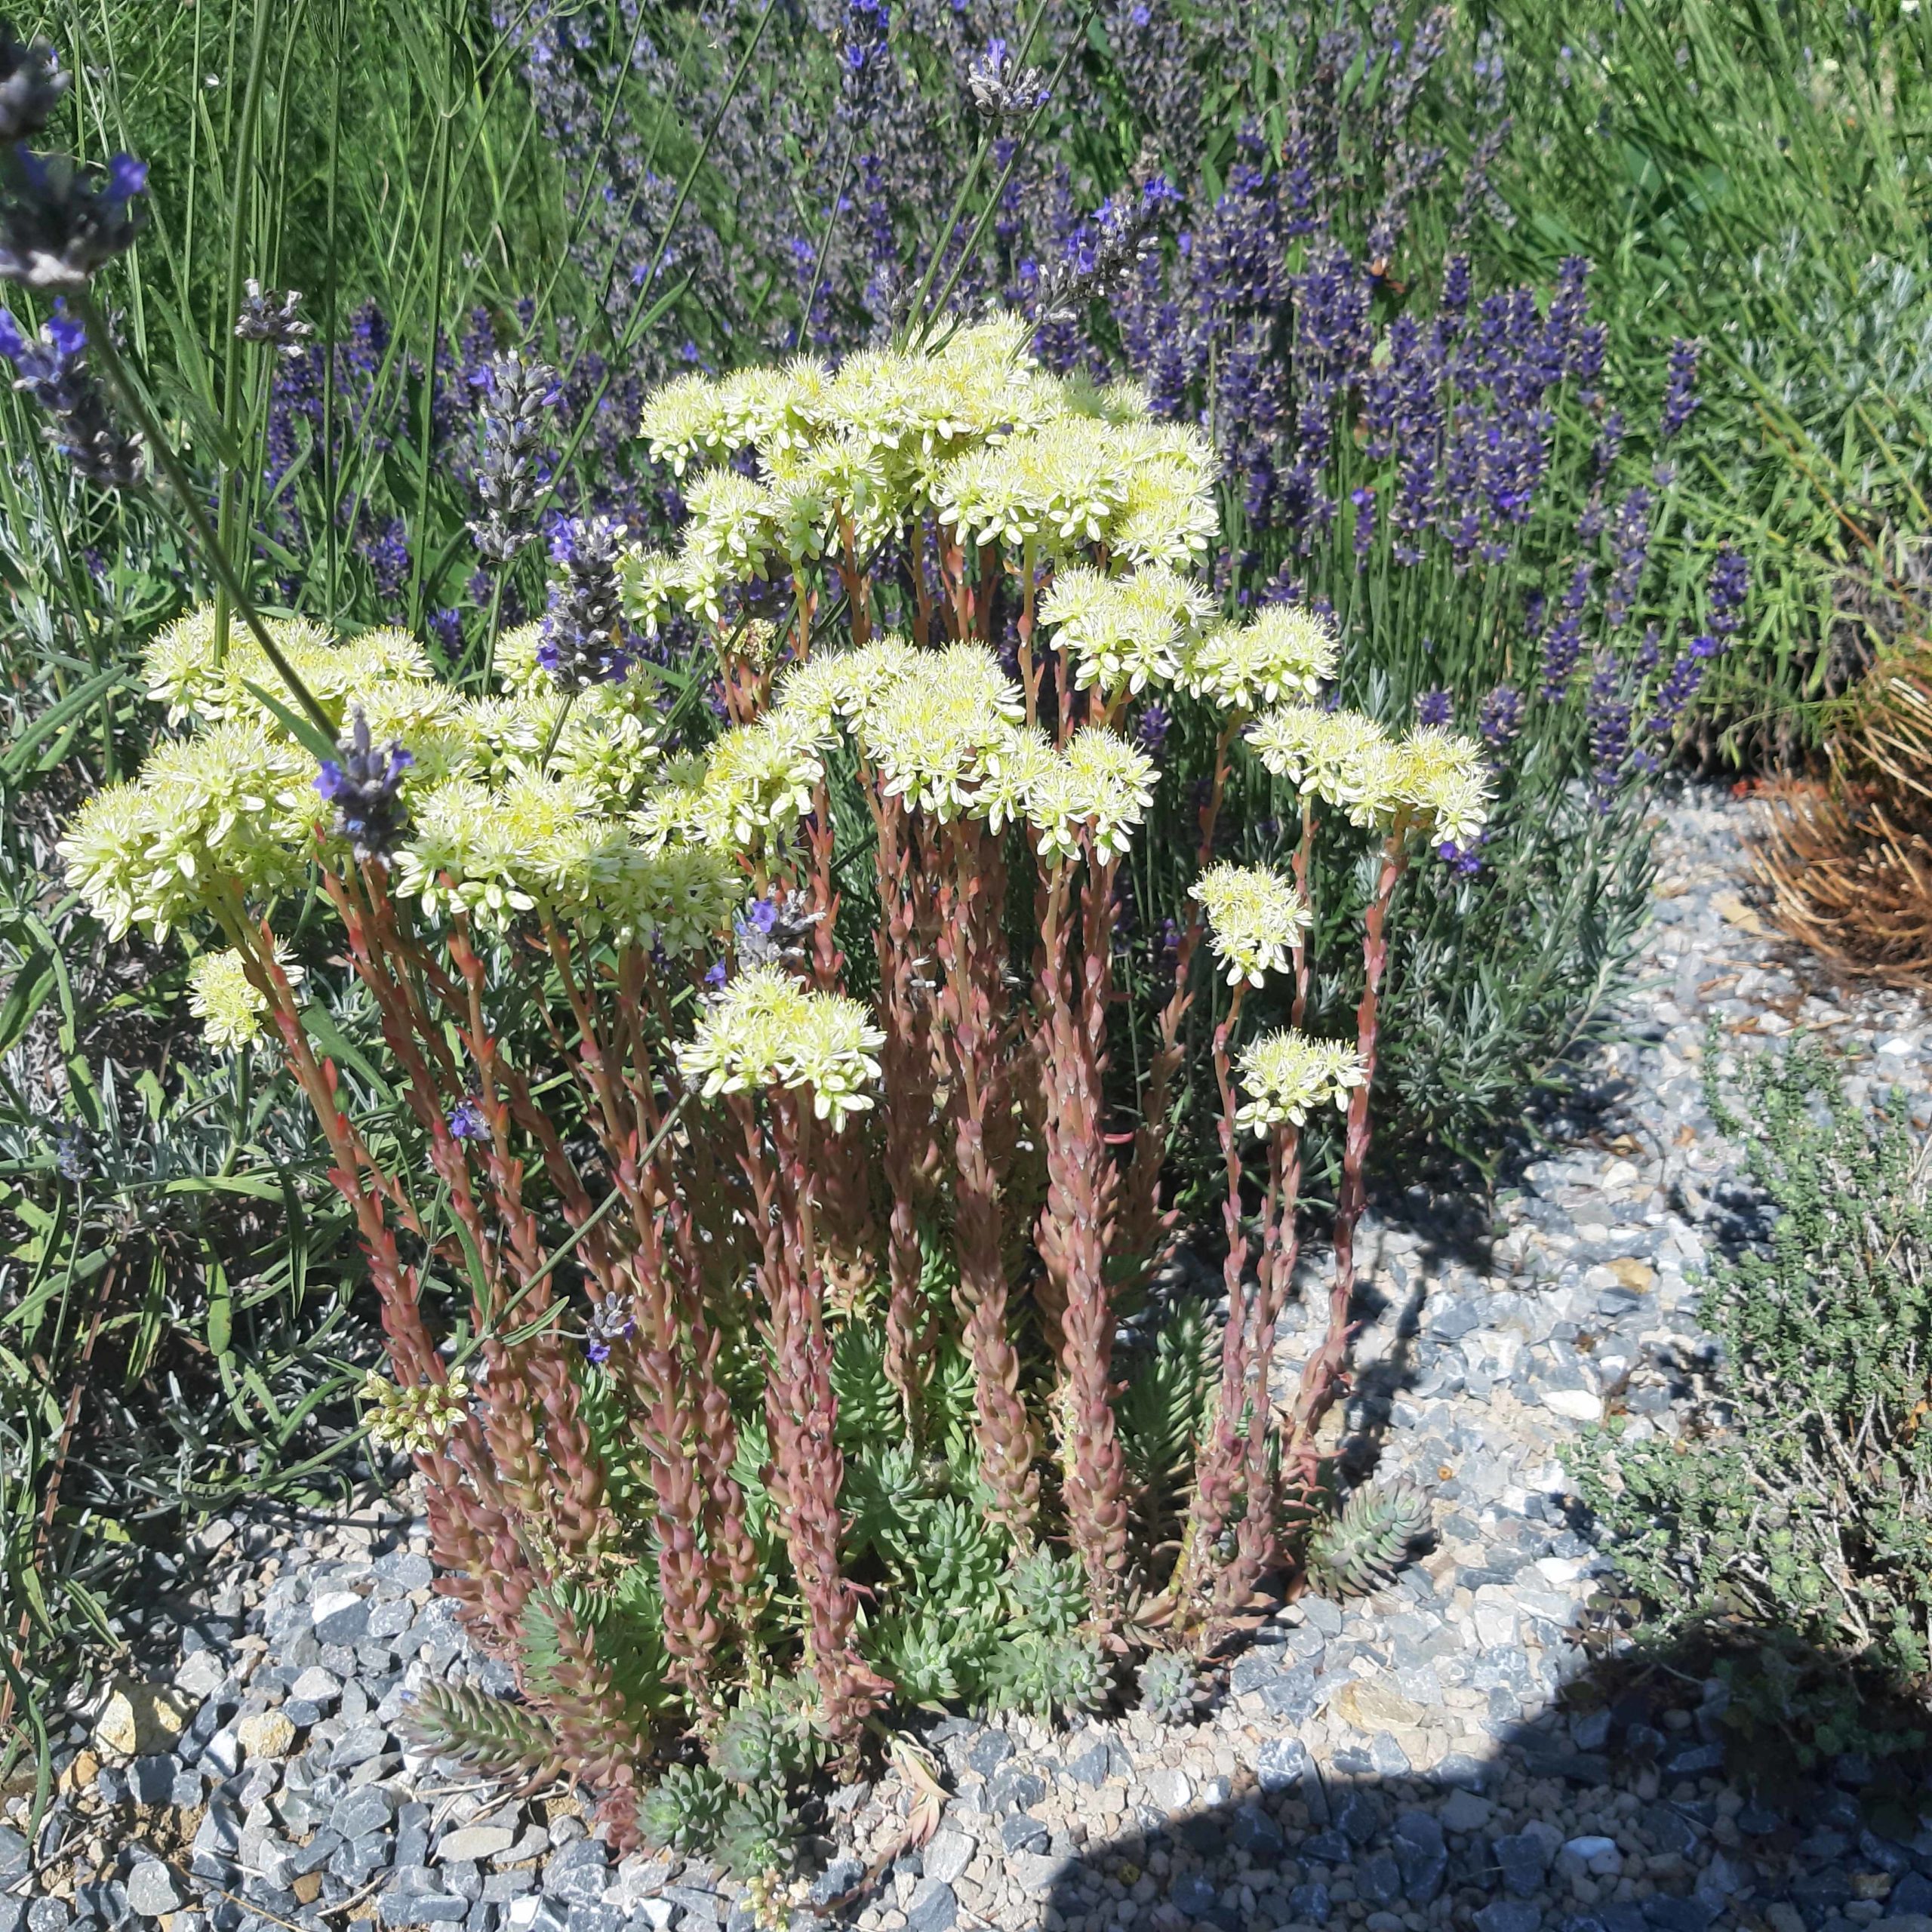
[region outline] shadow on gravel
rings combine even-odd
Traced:
[[[1771,1932],[1841,1932],[1885,1920],[1884,1932],[1932,1932],[1932,1758],[1926,1752],[1927,1706],[1893,1685],[1851,1678],[1843,1666],[1789,1636],[1709,1626],[1672,1644],[1602,1657],[1564,1688],[1558,1706],[1500,1730],[1484,1757],[1452,1756],[1427,1773],[1406,1770],[1407,1753],[1392,1734],[1365,1734],[1322,1769],[1293,1736],[1248,1743],[1238,1778],[1215,1780],[1176,1815],[1131,1808],[1117,1835],[1075,1847],[1017,1810],[998,1823],[1015,1876],[1033,1875],[1034,1919],[1047,1932],[1247,1932],[1362,1924],[1371,1932],[1472,1924],[1481,1932],[1700,1932],[1732,1925]],[[1077,1737],[1069,1743],[1064,1776],[1091,1785],[1097,1766]]]

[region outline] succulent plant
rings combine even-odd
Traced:
[[[559,1761],[560,1744],[549,1718],[528,1706],[468,1686],[429,1682],[417,1691],[405,1723],[408,1731],[435,1753],[456,1758],[469,1767],[495,1777],[548,1770]]]
[[[769,1786],[738,1792],[726,1804],[712,1847],[718,1863],[728,1873],[742,1881],[750,1881],[772,1872],[782,1872],[790,1864],[797,1824],[782,1787]]]
[[[728,1787],[718,1774],[706,1767],[673,1764],[640,1800],[638,1813],[638,1827],[650,1844],[688,1855],[708,1851],[715,1841],[728,1802]]]
[[[992,1656],[987,1672],[987,1703],[995,1710],[1018,1710],[1045,1719],[1095,1709],[1104,1702],[1110,1687],[1108,1669],[1097,1644],[1077,1635],[1051,1636],[1025,1631],[1010,1641],[999,1644]]]
[[[1429,1498],[1419,1487],[1405,1478],[1378,1487],[1355,1491],[1338,1514],[1321,1524],[1310,1536],[1307,1555],[1309,1574],[1320,1586],[1340,1595],[1363,1595],[1383,1586],[1404,1563],[1414,1544],[1429,1533],[1433,1523]]]
[[[1196,1679],[1196,1669],[1189,1659],[1174,1651],[1155,1651],[1140,1666],[1137,1674],[1140,1708],[1158,1724],[1177,1724],[1191,1719],[1194,1714],[1193,1692]]]

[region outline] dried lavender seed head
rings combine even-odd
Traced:
[[[1050,91],[1038,68],[1020,66],[1012,49],[1003,38],[995,37],[968,67],[966,83],[979,113],[992,120],[1022,120],[1031,115],[1050,98]]]
[[[479,555],[488,562],[501,566],[510,561],[536,534],[533,515],[537,494],[544,415],[557,401],[558,372],[540,361],[526,361],[514,350],[496,356],[478,372],[481,451],[476,481],[485,514],[468,525]]]
[[[264,294],[259,282],[251,278],[245,284],[245,296],[234,326],[234,334],[238,340],[265,346],[287,357],[299,356],[313,333],[312,327],[298,316],[302,291],[291,289],[278,299],[272,293]]]
[[[622,593],[617,568],[624,536],[623,527],[611,518],[595,516],[561,522],[552,537],[551,555],[565,566],[565,575],[552,582],[537,657],[561,690],[572,691],[622,679],[631,662],[623,644]]]

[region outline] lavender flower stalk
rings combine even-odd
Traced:
[[[537,657],[561,691],[574,693],[599,681],[614,681],[623,677],[631,660],[623,643],[622,599],[617,568],[624,534],[622,526],[608,517],[595,516],[561,523],[552,540],[551,555],[565,566],[565,577],[552,583]]]
[[[485,514],[468,525],[477,550],[485,561],[501,567],[518,555],[536,534],[533,516],[539,491],[536,467],[540,449],[542,416],[558,399],[557,372],[540,362],[527,362],[514,350],[494,357],[479,374],[485,398],[479,411],[482,451],[476,484]]]
[[[27,336],[10,312],[0,309],[0,352],[17,371],[14,386],[48,413],[47,435],[56,449],[84,479],[106,491],[128,491],[138,487],[145,478],[140,440],[116,427],[109,414],[104,398],[85,365],[86,337],[82,323],[57,301],[53,315],[36,338]]]
[[[339,759],[323,761],[315,783],[317,792],[334,807],[334,828],[337,835],[349,841],[357,862],[388,864],[409,824],[408,813],[399,795],[404,772],[414,764],[413,755],[394,742],[380,751],[374,748],[366,717],[359,706],[355,709],[351,732],[339,748]]]

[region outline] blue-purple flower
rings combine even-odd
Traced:
[[[1496,685],[1483,700],[1478,712],[1478,731],[1486,743],[1499,750],[1505,749],[1520,734],[1524,720],[1524,700],[1520,691],[1505,682]]]
[[[1674,340],[1669,355],[1666,384],[1659,427],[1660,440],[1669,441],[1686,426],[1700,405],[1695,387],[1700,349],[1696,341],[1679,338]]]
[[[1421,693],[1417,701],[1417,723],[1423,728],[1448,729],[1453,725],[1454,705],[1447,691],[1436,686]]]
[[[625,533],[621,525],[607,516],[560,520],[552,537],[552,558],[565,566],[563,577],[552,581],[537,656],[561,690],[577,691],[597,682],[620,681],[629,668],[631,657],[624,642],[617,564]]]
[[[37,336],[28,336],[11,312],[0,309],[0,354],[12,363],[17,373],[14,386],[47,413],[48,439],[84,479],[104,490],[133,489],[143,480],[140,444],[115,426],[85,361],[86,338],[81,322],[57,300],[51,317]]]
[[[479,1101],[472,1095],[460,1100],[448,1112],[447,1125],[452,1137],[459,1140],[483,1141],[489,1138],[489,1128]]]
[[[372,746],[367,718],[359,706],[354,710],[350,734],[338,747],[338,758],[321,761],[315,785],[322,798],[334,807],[334,829],[337,835],[349,841],[358,863],[388,863],[408,824],[408,812],[400,795],[404,773],[415,763],[412,754],[395,741],[379,751]]]

